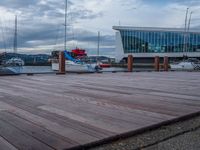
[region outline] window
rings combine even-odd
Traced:
[[[182,32],[176,32],[154,31],[128,30],[121,30],[120,32],[121,34],[124,51],[126,53],[163,53],[184,52],[184,33]],[[189,33],[187,37],[187,51],[190,52],[200,52],[200,33]]]

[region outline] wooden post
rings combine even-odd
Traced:
[[[154,67],[155,65],[155,71],[159,71],[160,69],[160,57],[158,56],[155,57],[155,61],[154,64],[155,62]]]
[[[169,61],[168,57],[164,57],[164,65],[163,63],[164,67],[164,71],[168,71],[169,69]]]
[[[133,57],[134,56],[130,55],[128,57],[128,72],[133,72]]]
[[[65,68],[65,61],[64,52],[59,52],[59,74],[65,74],[66,73]]]

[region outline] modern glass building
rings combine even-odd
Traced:
[[[137,27],[130,27],[114,26],[113,29],[117,31],[116,34],[116,60],[120,60],[127,57],[130,53],[131,54],[135,57],[140,57],[142,58],[160,56],[160,57],[164,56],[173,57],[183,57],[183,55],[187,55],[189,57],[200,57],[200,30],[192,29],[187,33],[185,33],[184,29],[164,28],[159,28]]]

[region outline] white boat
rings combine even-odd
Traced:
[[[171,70],[200,70],[200,61],[198,59],[194,59],[190,58],[191,59],[184,60],[180,62],[177,62],[170,64]]]
[[[22,59],[18,58],[12,58],[10,59],[0,66],[0,75],[17,75],[21,73],[22,71],[22,66],[24,65],[24,61]]]
[[[0,66],[0,76],[5,75],[18,75],[22,72],[21,71],[22,68],[18,66],[13,67],[9,66],[11,67]]]
[[[21,58],[12,58],[7,61],[5,63],[6,66],[24,66],[25,63],[24,62]]]
[[[66,46],[67,40],[66,34],[67,28],[67,9],[68,1],[66,0],[65,15],[65,39],[64,46],[65,48],[64,52],[66,61],[65,62],[65,68],[66,72],[87,72],[91,73],[95,72],[99,69],[96,64],[90,64],[83,62],[80,61],[75,59],[71,56],[70,56],[66,50],[67,50]],[[52,61],[52,70],[55,71],[59,71],[59,63],[57,59],[53,60]]]
[[[66,60],[65,63],[65,68],[66,72],[76,72],[80,73],[84,72],[93,73],[97,71],[96,64],[92,64],[80,63],[76,63],[72,61]],[[52,70],[54,71],[58,71],[59,69],[59,63],[57,62],[52,62]]]

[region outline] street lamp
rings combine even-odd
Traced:
[[[192,16],[196,10],[195,11],[191,11],[190,14],[189,20],[188,23],[187,36],[187,40],[189,40],[189,33],[192,19]]]
[[[187,51],[188,48],[188,43],[191,43],[189,42],[190,40],[189,32],[190,28],[191,22],[193,11],[192,12],[191,10],[190,15],[188,23],[188,27],[186,31],[186,38],[185,49],[187,53],[188,49]]]
[[[187,34],[187,27],[188,15],[189,9],[188,7],[186,11],[185,22],[185,27],[184,31],[185,29],[184,38],[184,46],[183,51],[186,52],[187,50],[186,42]]]
[[[188,28],[187,32],[189,32],[190,28],[191,22],[193,12],[194,11],[190,12],[190,16],[188,24]]]
[[[185,22],[185,33],[187,31],[187,27],[188,15],[189,9],[188,7],[186,11]]]

